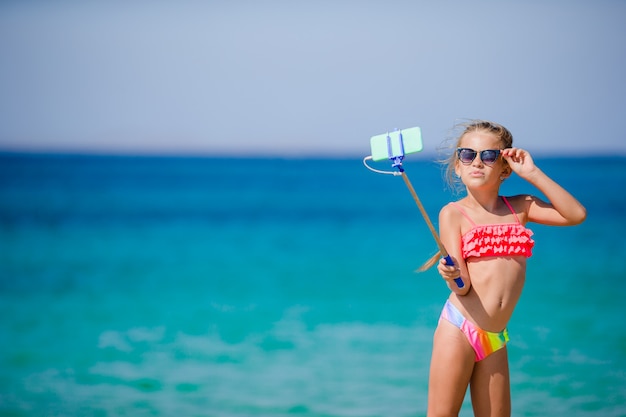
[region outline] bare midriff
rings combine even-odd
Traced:
[[[484,330],[492,332],[502,331],[506,326],[512,315],[523,289],[525,278],[526,257],[522,256],[509,257],[468,258],[466,262],[471,281],[471,287],[467,295],[459,296],[453,293],[450,297],[450,301],[457,307],[466,318]]]

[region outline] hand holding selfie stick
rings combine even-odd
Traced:
[[[438,246],[443,258],[445,259],[447,265],[451,266],[455,265],[451,257],[446,250],[436,230],[403,168],[402,161],[406,153],[418,152],[422,150],[421,135],[421,131],[419,127],[389,133],[372,137],[371,142],[372,155],[365,158],[363,162],[367,168],[375,172],[380,173],[396,175],[401,175],[405,183],[417,205]],[[392,171],[381,171],[371,168],[366,161],[371,159],[375,161],[386,159],[393,161],[392,167],[397,168],[398,172]],[[453,280],[459,288],[464,288],[465,284],[460,277]]]

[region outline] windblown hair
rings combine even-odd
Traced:
[[[454,126],[453,131],[457,132],[462,131],[456,138],[448,140],[449,146],[441,149],[446,149],[447,157],[439,161],[443,166],[445,179],[450,188],[457,193],[463,188],[463,184],[455,174],[455,169],[458,158],[456,151],[465,135],[472,132],[483,132],[492,133],[502,141],[502,149],[511,148],[513,145],[513,137],[510,131],[502,125],[493,122],[482,120],[470,120],[458,124]],[[440,250],[418,269],[419,273],[425,271],[437,264],[442,255]]]

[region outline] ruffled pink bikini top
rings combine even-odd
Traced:
[[[463,259],[467,259],[471,257],[510,256],[521,256],[530,257],[535,242],[532,238],[533,232],[521,224],[517,215],[510,204],[504,196],[502,199],[511,211],[515,217],[516,223],[491,224],[481,225],[476,225],[459,204],[455,203],[450,203],[456,208],[467,218],[473,227],[461,237],[461,248]]]

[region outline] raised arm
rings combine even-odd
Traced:
[[[528,221],[542,224],[566,226],[581,224],[586,218],[586,210],[583,205],[566,190],[537,167],[527,151],[517,148],[510,148],[502,151],[502,155],[507,161],[513,172],[533,185],[547,197],[548,203],[538,198],[533,197],[528,210]]]

